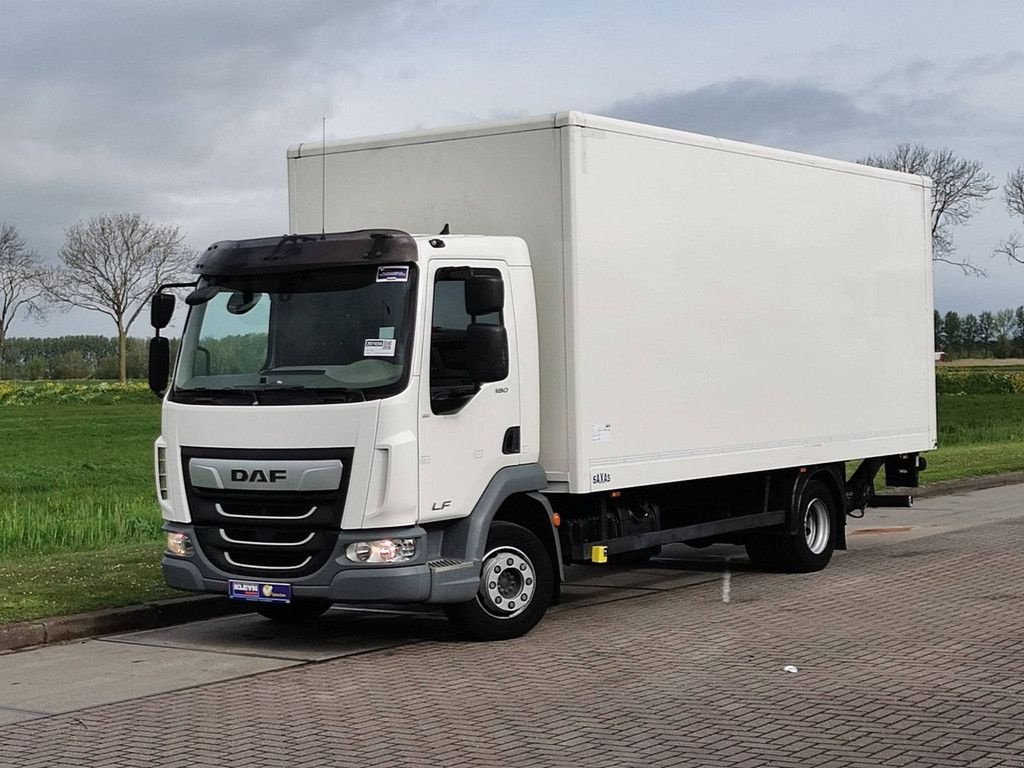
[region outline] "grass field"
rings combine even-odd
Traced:
[[[153,397],[144,403],[0,405],[0,583],[8,585],[0,599],[0,623],[85,611],[182,594],[164,586],[160,570],[161,520],[154,496],[151,445],[159,430],[159,403]]]
[[[159,431],[159,405],[154,397],[151,402],[103,405],[53,404],[0,407],[0,559],[32,554],[93,549],[116,543],[156,542],[160,537],[161,520],[154,496],[152,443]]]
[[[940,449],[927,453],[928,469],[921,477],[925,484],[946,480],[1024,470],[1024,394],[978,394],[974,395],[941,395],[936,399]]]
[[[0,624],[58,615],[65,615],[103,608],[137,604],[160,598],[180,596],[185,594],[164,585],[159,563],[162,545],[159,541],[150,543],[111,545],[93,551],[71,552],[9,558],[0,558],[0,578],[7,587],[0,602]]]
[[[160,575],[161,521],[153,489],[152,442],[159,431],[159,403],[154,399],[68,402],[66,394],[49,394],[63,399],[51,402],[12,400],[23,404],[0,404],[0,579],[8,586],[0,600],[0,623],[131,603],[179,593],[165,588]],[[938,396],[939,449],[928,454],[929,469],[922,476],[924,483],[1024,469],[1024,393],[994,394],[951,394]]]

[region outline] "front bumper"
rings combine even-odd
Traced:
[[[479,587],[480,562],[440,560],[443,529],[425,529],[417,526],[408,528],[350,531],[341,531],[333,552],[324,564],[314,572],[295,579],[270,572],[253,571],[230,573],[219,568],[209,560],[198,545],[190,558],[165,554],[161,563],[167,585],[188,591],[227,594],[229,580],[252,580],[290,583],[294,598],[324,598],[337,602],[456,603],[473,599]],[[345,548],[353,542],[386,537],[420,539],[416,558],[406,565],[369,565],[352,563],[344,555]],[[168,523],[164,530],[188,534],[194,543],[197,539],[193,526]]]

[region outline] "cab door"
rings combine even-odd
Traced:
[[[507,265],[490,261],[433,261],[428,271],[427,310],[430,326],[428,351],[422,358],[419,431],[420,463],[420,523],[468,516],[494,474],[506,466],[518,464],[520,412],[518,360],[511,285]],[[503,336],[507,365],[505,371],[499,372],[501,366],[482,373],[480,349],[496,349]]]

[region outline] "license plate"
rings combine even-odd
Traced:
[[[240,581],[230,580],[228,586],[228,595],[231,599],[260,602],[291,603],[291,585],[286,583],[276,583],[253,581]]]

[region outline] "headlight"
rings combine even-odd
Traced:
[[[188,535],[181,533],[168,532],[166,535],[166,549],[169,554],[182,557],[189,557],[193,555],[194,549],[191,541]]]
[[[353,562],[366,563],[389,563],[404,562],[414,559],[416,555],[416,539],[408,538],[404,539],[386,539],[352,543],[345,549],[346,557]]]

